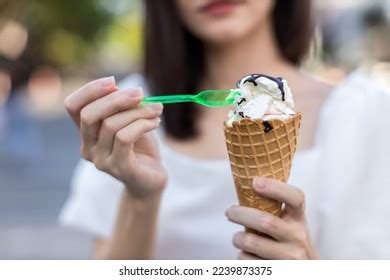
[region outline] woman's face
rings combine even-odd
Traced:
[[[188,29],[197,37],[206,43],[217,44],[222,44],[237,41],[257,30],[270,20],[270,17],[275,0],[175,0],[181,18]]]

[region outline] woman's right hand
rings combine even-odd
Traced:
[[[143,92],[141,88],[126,90],[119,90],[116,86],[114,77],[110,77],[90,82],[67,97],[65,101],[66,108],[73,120],[79,128],[81,136],[81,155],[87,160],[93,162],[98,169],[110,174],[124,183],[131,195],[137,198],[149,198],[161,193],[166,184],[167,178],[166,172],[161,164],[157,144],[151,132],[159,126],[161,113],[163,108],[161,104],[157,104],[149,106],[143,106],[139,104],[143,98]]]

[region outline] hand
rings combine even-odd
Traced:
[[[66,108],[74,121],[79,128],[81,136],[81,155],[87,160],[93,162],[98,169],[108,173],[120,180],[126,185],[130,193],[136,197],[144,198],[161,192],[166,184],[167,178],[165,170],[161,165],[158,149],[155,140],[150,132],[159,126],[161,113],[163,108],[161,104],[142,107],[140,103],[143,98],[143,92],[141,88],[126,90],[120,90],[116,87],[114,78],[111,77],[90,82],[67,97],[65,101]]]
[[[263,178],[255,178],[253,181],[253,188],[255,192],[262,196],[274,199],[281,202],[285,203],[285,207],[282,211],[281,218],[256,209],[238,206],[233,206],[226,211],[226,215],[230,221],[252,229],[265,235],[246,232],[239,232],[234,235],[233,240],[234,246],[241,250],[238,259],[319,259],[312,244],[304,212],[305,204],[305,197],[303,192],[297,188],[275,180]]]

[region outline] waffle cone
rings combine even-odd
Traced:
[[[259,196],[252,190],[252,182],[254,177],[265,177],[287,182],[290,173],[292,161],[296,150],[301,118],[301,114],[297,113],[292,117],[287,120],[271,120],[266,123],[261,120],[256,120],[244,119],[234,122],[232,126],[224,125],[225,138],[231,166],[231,169],[240,205],[257,209],[268,212],[274,215],[280,216],[282,208],[282,204],[275,200]],[[272,130],[268,131],[266,130],[272,126]]]

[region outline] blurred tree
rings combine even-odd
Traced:
[[[25,50],[20,57],[15,60],[10,59],[0,55],[0,67],[8,69],[11,74],[13,87],[17,86],[25,82],[33,69],[40,65],[47,65],[63,69],[77,65],[82,63],[86,56],[88,48],[93,48],[96,43],[95,37],[100,29],[105,27],[112,22],[114,15],[102,6],[100,1],[94,0],[0,0],[0,31],[3,24],[10,20],[14,20],[20,23],[26,27],[28,32],[28,42]]]

